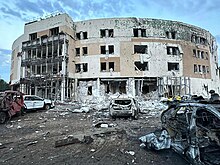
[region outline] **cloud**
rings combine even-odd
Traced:
[[[1,58],[0,63],[0,67],[2,67],[9,66],[11,62],[11,50],[0,49],[0,60]]]
[[[127,12],[132,12],[132,10],[134,9],[133,2],[130,0],[125,1],[127,2],[120,0],[103,0],[99,1],[95,0],[90,0],[78,1],[76,0],[75,3],[72,2],[68,0],[62,0],[64,1],[60,1],[61,6],[66,9],[66,12],[70,14],[74,20],[82,20],[96,18],[110,17],[123,16]]]
[[[1,67],[0,72],[0,79],[2,79],[6,81],[7,82],[9,82],[10,73],[11,59],[11,50],[1,49],[0,50],[0,69]]]

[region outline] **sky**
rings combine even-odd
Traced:
[[[127,17],[150,18],[162,19],[179,21],[201,27],[211,32],[216,39],[219,46],[218,51],[220,53],[220,0],[9,0],[0,2],[0,74],[0,79],[10,82],[11,49],[12,45],[17,38],[23,34],[25,23],[29,22],[41,17],[44,17],[53,13],[59,12],[68,14],[72,17],[73,21],[77,21],[100,18]]]

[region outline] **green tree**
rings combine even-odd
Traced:
[[[2,79],[0,79],[0,92],[7,90],[10,90],[10,88],[9,84]]]

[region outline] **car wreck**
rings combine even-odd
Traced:
[[[142,142],[142,145],[145,145],[150,148],[157,150],[169,148],[173,149],[178,153],[182,155],[192,164],[198,165],[199,164],[220,164],[220,113],[219,104],[213,104],[213,107],[211,104],[191,103],[181,103],[170,106],[169,108],[162,112],[161,116],[162,128],[162,132],[160,136],[156,136],[153,132],[138,139]]]
[[[0,92],[0,124],[4,123],[9,118],[10,118],[15,115],[19,115],[21,114],[21,110],[24,104],[23,95],[21,92],[15,91],[6,91],[4,92]]]
[[[110,101],[109,108],[109,113],[112,118],[121,117],[126,117],[126,116],[134,118],[134,119],[138,119],[139,111],[140,111],[139,108],[137,101],[134,98],[126,96],[118,96],[120,97],[114,98]]]

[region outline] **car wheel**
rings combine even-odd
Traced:
[[[0,124],[1,124],[5,123],[6,119],[7,116],[5,112],[0,112]]]
[[[161,116],[161,120],[162,124],[165,124],[166,122],[166,117],[163,113]]]
[[[45,110],[49,110],[50,109],[50,105],[48,104],[47,103],[44,107]]]
[[[138,120],[139,116],[138,114],[134,115],[133,118],[134,120]]]

